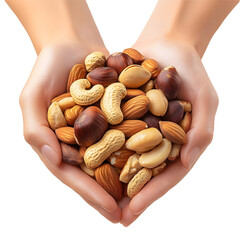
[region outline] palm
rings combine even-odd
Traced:
[[[165,194],[170,189],[178,183],[188,172],[194,163],[211,141],[213,132],[214,118],[218,103],[217,95],[210,81],[198,55],[192,48],[181,44],[167,41],[163,41],[156,44],[149,44],[149,48],[138,46],[133,46],[137,49],[147,58],[152,58],[158,61],[161,67],[175,66],[181,78],[180,89],[179,88],[178,98],[182,100],[189,100],[192,104],[192,112],[193,116],[191,128],[187,134],[188,142],[182,149],[180,158],[170,165],[164,172],[153,179],[130,201],[128,201],[123,205],[122,222],[124,225],[128,225],[134,221],[140,214],[144,210],[153,202]]]

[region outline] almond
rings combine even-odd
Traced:
[[[147,113],[150,104],[149,99],[148,97],[140,95],[140,96],[135,97],[122,104],[121,108],[125,119],[136,119],[140,118]]]
[[[187,138],[185,133],[183,129],[177,124],[173,122],[165,121],[160,121],[159,123],[162,134],[169,140],[174,143],[179,144],[183,144],[187,143]]]
[[[158,62],[153,59],[146,59],[142,64],[142,66],[148,70],[152,75],[151,78],[154,79],[157,77],[161,70],[160,66],[159,66]]]
[[[76,144],[76,141],[74,135],[74,128],[72,127],[62,127],[57,129],[56,128],[55,132],[59,140],[65,143],[70,144],[74,144],[72,145]]]
[[[69,164],[78,165],[83,162],[83,158],[82,157],[79,153],[79,151],[75,148],[69,145],[64,143],[60,143],[61,148],[62,152],[62,160],[67,163]]]
[[[127,101],[128,100],[140,95],[144,95],[146,94],[142,91],[138,89],[127,89],[127,94],[124,99],[125,100]]]
[[[110,164],[106,163],[98,167],[95,171],[95,177],[97,182],[117,201],[121,200],[122,196],[122,185],[120,181],[119,180],[119,175]]]
[[[69,91],[68,93],[64,93],[56,97],[51,100],[51,103],[56,102],[58,102],[63,99],[67,97],[71,97],[71,95]]]
[[[66,110],[71,108],[76,105],[76,104],[73,99],[72,97],[67,97],[62,99],[58,102],[60,109],[61,107],[62,112],[64,112]]]
[[[136,64],[138,64],[144,61],[144,57],[140,52],[133,48],[128,48],[126,49],[122,52],[128,55],[133,59],[133,63]]]
[[[115,167],[119,168],[123,168],[123,167],[127,161],[129,157],[135,153],[136,152],[126,149],[126,148],[124,145],[123,147],[118,150],[119,151],[114,152],[109,156],[108,160],[111,164],[112,165]]]
[[[65,118],[68,124],[69,125],[73,126],[76,120],[80,114],[84,109],[84,107],[77,105],[75,105],[75,106],[71,108],[66,110],[64,113]]]
[[[117,125],[114,125],[109,128],[114,129],[116,129],[121,131],[126,135],[124,136],[128,138],[130,137],[136,133],[147,128],[148,128],[148,126],[144,121],[138,120],[124,120],[124,121]]]
[[[74,81],[78,80],[79,79],[84,79],[86,77],[87,71],[84,65],[82,64],[77,64],[75,65],[74,65],[70,72],[68,79],[67,86],[67,92],[71,91],[70,90],[70,87]]]

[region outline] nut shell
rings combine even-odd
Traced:
[[[106,163],[98,167],[95,171],[95,177],[97,182],[117,201],[121,200],[122,196],[122,185],[120,181],[119,180],[119,176],[118,174],[111,165]]]
[[[90,72],[87,76],[87,78],[93,85],[100,84],[106,87],[115,82],[118,80],[118,75],[116,71],[113,68],[109,67],[98,67]]]
[[[100,140],[107,129],[108,127],[108,123],[106,118],[102,111],[98,108],[94,106],[90,106],[83,111],[76,120],[74,126],[74,130],[75,136],[79,145],[84,147],[88,147],[93,144]]]
[[[111,54],[107,59],[106,64],[107,66],[112,68],[115,69],[118,74],[118,75],[128,66],[133,64],[133,62],[132,58],[128,55],[124,53],[120,52],[118,52]]]
[[[157,89],[161,89],[169,101],[173,100],[177,97],[178,89],[178,83],[180,82],[180,78],[177,71],[176,71],[175,67],[171,66],[172,67],[163,68],[159,75],[158,76],[155,81],[155,86]]]
[[[94,52],[90,54],[85,58],[85,66],[87,71],[90,72],[94,69],[98,67],[101,67],[105,65],[106,59],[102,52]]]

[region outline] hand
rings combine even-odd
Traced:
[[[114,223],[119,222],[121,215],[121,211],[113,198],[94,180],[77,167],[66,164],[61,161],[61,151],[59,143],[54,133],[49,127],[47,119],[47,110],[52,98],[65,92],[69,72],[72,66],[83,61],[86,56],[97,49],[103,52],[107,55],[106,49],[97,48],[96,46],[89,47],[78,43],[71,43],[69,44],[61,44],[45,47],[40,53],[33,68],[32,72],[20,96],[20,103],[23,115],[24,129],[24,136],[26,140],[36,152],[46,166],[56,177],[75,191],[87,202],[109,220]]]
[[[181,78],[180,88],[178,96],[180,100],[189,100],[192,104],[192,123],[191,128],[187,134],[188,143],[182,147],[180,158],[167,167],[167,169],[161,174],[152,179],[131,201],[127,201],[123,206],[121,223],[128,227],[144,210],[156,200],[161,197],[179,182],[189,171],[213,139],[214,119],[218,104],[218,96],[206,72],[199,56],[192,47],[179,42],[168,39],[154,43],[146,44],[142,46],[139,44],[133,47],[140,51],[146,58],[152,58],[158,61],[161,67],[175,66]]]

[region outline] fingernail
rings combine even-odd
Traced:
[[[188,159],[188,168],[191,169],[196,162],[199,157],[201,153],[200,149],[197,147],[193,149],[190,153]]]
[[[44,145],[41,149],[41,151],[45,158],[47,158],[52,164],[57,165],[58,165],[58,156],[56,152],[49,146],[48,145]]]

